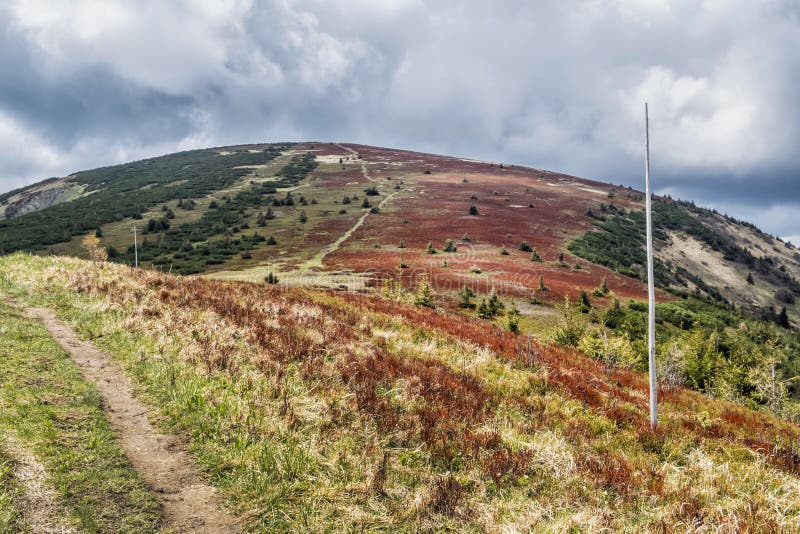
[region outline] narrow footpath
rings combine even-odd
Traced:
[[[94,384],[102,398],[107,418],[120,437],[120,443],[135,468],[142,476],[146,483],[158,496],[163,506],[165,526],[178,533],[225,533],[238,532],[240,528],[236,521],[224,508],[216,491],[201,478],[192,458],[187,453],[183,442],[179,437],[162,434],[153,427],[145,416],[148,409],[133,397],[131,383],[120,366],[92,344],[79,339],[74,330],[59,320],[51,310],[43,308],[30,308],[28,314],[41,320],[54,339],[63,347],[80,368],[85,378]]]

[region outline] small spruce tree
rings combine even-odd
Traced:
[[[619,300],[615,298],[612,304],[605,312],[603,316],[603,323],[609,328],[616,329],[625,317],[625,313],[620,304]]]
[[[588,313],[592,306],[586,291],[582,289],[580,292],[578,302],[578,308],[581,313]]]
[[[432,308],[434,307],[434,294],[429,282],[427,275],[423,274],[418,281],[414,301],[417,306],[420,306]]]
[[[120,254],[118,250],[114,247],[113,246],[110,246],[106,247],[107,258],[112,259],[116,259],[118,258]]]
[[[779,326],[787,329],[791,327],[788,317],[787,311],[785,306],[783,306],[778,316],[777,322]]]
[[[607,280],[605,276],[604,276],[601,281],[600,285],[592,291],[592,294],[596,296],[604,296],[608,294],[609,290],[607,284]]]
[[[507,312],[506,323],[507,328],[510,332],[514,334],[518,334],[519,332],[520,312],[515,303],[512,301],[511,309]]]
[[[543,278],[540,274],[539,278],[538,287],[538,291],[542,292],[546,292],[550,290],[549,289],[545,283]]]
[[[490,293],[487,303],[488,309],[492,316],[498,315],[503,308],[504,310],[504,305],[500,300],[494,288],[493,288]]]
[[[477,207],[475,205],[471,205],[469,209],[469,215],[478,216],[479,214]]]
[[[468,286],[464,286],[458,293],[459,299],[459,306],[463,308],[472,308],[476,306],[474,304],[471,299],[475,297],[475,293]]]
[[[448,239],[445,244],[443,248],[443,252],[453,253],[457,251],[457,247],[451,239]]]
[[[482,298],[476,309],[476,313],[479,318],[486,319],[491,319],[492,317],[490,311],[485,298]]]
[[[536,249],[534,248],[531,253],[531,261],[536,262],[540,262],[543,260],[542,259]]]
[[[432,244],[432,242],[427,243],[426,252],[428,254],[435,254],[436,252]]]

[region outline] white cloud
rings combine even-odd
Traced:
[[[11,116],[0,109],[0,176],[8,176],[14,179],[3,189],[8,189],[28,183],[36,179],[42,179],[60,171],[63,160],[58,151],[24,125]]]
[[[71,69],[82,66],[103,65],[132,82],[173,94],[189,93],[202,82],[227,77],[226,63],[231,59],[241,33],[240,21],[249,9],[249,2],[159,2],[152,0],[111,2],[96,0],[79,0],[68,2],[54,2],[46,0],[15,0],[9,5],[14,24],[30,42],[36,54],[56,76],[63,75]],[[256,55],[257,74],[280,75],[277,67],[264,68],[265,59]]]
[[[641,175],[642,103],[651,102],[654,172],[690,195],[699,188],[698,176],[748,185],[754,175],[768,171],[796,185],[793,200],[800,201],[800,185],[786,170],[800,167],[797,149],[800,130],[800,17],[791,0],[756,2],[745,0],[595,0],[487,3],[483,1],[253,0],[204,1],[110,0],[11,0],[0,7],[0,26],[10,38],[0,56],[7,84],[0,83],[0,106],[13,111],[18,123],[55,161],[96,166],[127,146],[130,154],[158,153],[184,147],[268,140],[337,139],[510,161],[619,182]],[[36,162],[49,160],[33,151],[9,152],[6,167],[36,172]],[[112,84],[95,103],[92,88],[101,83]],[[94,144],[116,148],[89,154]],[[48,163],[37,168],[44,175],[53,173]]]
[[[79,142],[67,149],[57,146],[11,115],[0,109],[0,175],[5,177],[3,191],[33,183],[52,176],[64,176],[74,172],[98,166],[98,154],[103,154],[102,165],[108,165],[140,159],[153,155],[209,146],[209,139],[201,134],[189,136],[175,142],[171,140],[165,143],[141,145],[130,142],[113,142],[100,138],[82,138]]]
[[[782,236],[783,240],[792,244],[797,247],[800,246],[800,234],[796,234],[798,235],[790,235]]]

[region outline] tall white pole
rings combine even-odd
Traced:
[[[649,137],[649,127],[648,106],[645,102],[645,119],[646,179],[646,223],[647,245],[647,270],[648,292],[648,343],[649,365],[650,413],[650,426],[655,429],[658,421],[657,410],[657,390],[655,348],[655,299],[653,265],[653,243],[652,220],[652,198],[650,172]]]
[[[137,229],[135,225],[133,226],[134,240],[135,264],[135,267],[139,268],[138,267],[138,252],[137,233]]]

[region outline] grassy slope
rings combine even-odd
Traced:
[[[460,530],[606,528],[629,531],[709,527],[792,529],[799,519],[799,428],[771,417],[684,390],[662,391],[661,431],[652,434],[646,426],[646,381],[640,373],[607,369],[585,356],[504,333],[485,323],[374,299],[171,276],[112,265],[90,265],[75,259],[13,256],[0,258],[0,287],[27,301],[56,307],[61,316],[125,364],[165,428],[191,435],[192,450],[209,476],[253,530]]]
[[[86,195],[71,202],[57,204],[47,209],[30,213],[20,217],[0,222],[0,245],[6,250],[38,250],[53,244],[69,241],[73,235],[79,235],[94,230],[97,226],[124,219],[173,199],[199,197],[229,186],[243,176],[252,172],[249,166],[267,163],[287,149],[288,145],[266,145],[253,152],[243,149],[225,156],[212,149],[190,151],[77,173],[69,182],[86,186]]]
[[[45,467],[52,485],[63,502],[73,523],[86,532],[134,532],[155,531],[160,519],[157,500],[145,488],[117,443],[101,408],[97,392],[81,376],[77,367],[37,321],[24,317],[17,311],[0,302],[0,338],[2,342],[0,365],[0,435],[13,436],[15,443],[23,444]],[[7,469],[13,464],[7,462],[0,465],[0,504],[7,505],[0,514],[0,529],[4,532],[24,528],[15,517],[14,506],[19,510],[18,486]],[[0,449],[8,444],[0,441]]]
[[[330,272],[354,271],[375,281],[394,273],[400,262],[409,266],[409,273],[427,272],[437,291],[452,293],[466,283],[481,294],[494,287],[503,295],[527,299],[542,274],[552,291],[537,298],[558,304],[566,293],[574,298],[580,289],[595,288],[604,276],[618,297],[642,297],[642,283],[609,270],[613,269],[641,278],[643,260],[641,194],[554,173],[374,147],[312,143],[292,145],[255,145],[188,152],[79,173],[71,180],[86,188],[88,196],[13,221],[0,221],[0,250],[28,249],[83,256],[80,240],[102,223],[102,244],[119,250],[118,262],[131,264],[131,226],[164,217],[163,204],[175,213],[171,228],[146,235],[148,246],[140,242],[139,261],[166,271],[182,273],[223,271],[222,277],[254,278],[265,269],[281,271],[286,282],[317,273],[313,256],[351,228],[361,214],[360,201],[343,205],[342,196],[362,195],[366,185],[377,187],[382,201],[389,193],[397,195],[376,214],[369,216],[352,237],[325,257],[319,281],[333,287],[340,281],[327,279]],[[729,258],[741,273],[723,282],[696,265],[692,273],[683,271],[680,261],[656,262],[658,281],[680,293],[698,288],[702,294],[742,304],[737,295],[752,293],[744,280],[751,269],[758,283],[760,305],[784,306],[773,293],[794,288],[798,297],[796,255],[788,248],[775,253],[776,242],[754,229],[689,205],[657,202],[655,215],[659,242],[675,233],[691,235],[715,253]],[[290,180],[295,195],[316,200],[315,204],[275,207],[276,216],[263,227],[256,226],[258,213],[267,210],[273,195],[259,193],[301,152],[317,156],[318,167],[296,184]],[[427,255],[424,251],[429,240],[439,249],[444,242],[467,234],[473,239],[450,256]],[[545,261],[533,262],[516,247],[523,239],[535,247]],[[564,255],[568,265],[582,264],[581,270],[560,267],[556,260],[572,238],[571,250],[579,256]],[[199,204],[191,212],[175,206],[179,197],[193,198]],[[277,238],[277,245],[250,242],[256,233]],[[211,199],[231,209],[208,210]],[[467,216],[471,205],[477,206],[481,216]],[[502,245],[511,251],[506,257],[496,253]],[[800,300],[787,311],[794,319]],[[305,211],[309,220],[299,223],[299,211]],[[210,215],[228,213],[223,222]],[[480,276],[471,272],[473,265],[483,270]],[[577,256],[598,263],[589,266]],[[130,218],[141,211],[141,222]],[[594,227],[600,217],[605,219],[600,228]],[[762,253],[774,261],[759,261]]]
[[[22,500],[21,489],[17,480],[16,481],[13,474],[14,462],[0,447],[0,532],[8,532],[23,531],[24,527],[22,524],[21,516]]]
[[[653,212],[655,247],[657,254],[670,242],[670,233],[684,234],[697,240],[709,252],[716,252],[729,268],[736,267],[740,272],[737,281],[727,281],[732,287],[714,287],[711,276],[699,277],[700,269],[695,272],[688,271],[683,262],[657,257],[654,266],[655,281],[658,286],[679,295],[689,294],[693,289],[711,300],[727,304],[728,300],[737,301],[742,293],[752,293],[753,288],[744,283],[748,271],[758,278],[759,286],[769,288],[768,295],[781,290],[795,297],[800,297],[800,284],[792,274],[797,262],[783,250],[763,252],[761,245],[769,243],[775,245],[774,239],[759,232],[753,226],[726,218],[684,202],[656,199]],[[599,221],[597,230],[585,233],[569,243],[567,248],[576,255],[597,264],[606,266],[633,278],[645,279],[645,216],[643,211],[622,212],[615,210]],[[741,231],[752,230],[752,241],[717,230],[722,223]],[[764,301],[773,305],[787,305],[767,296]]]

